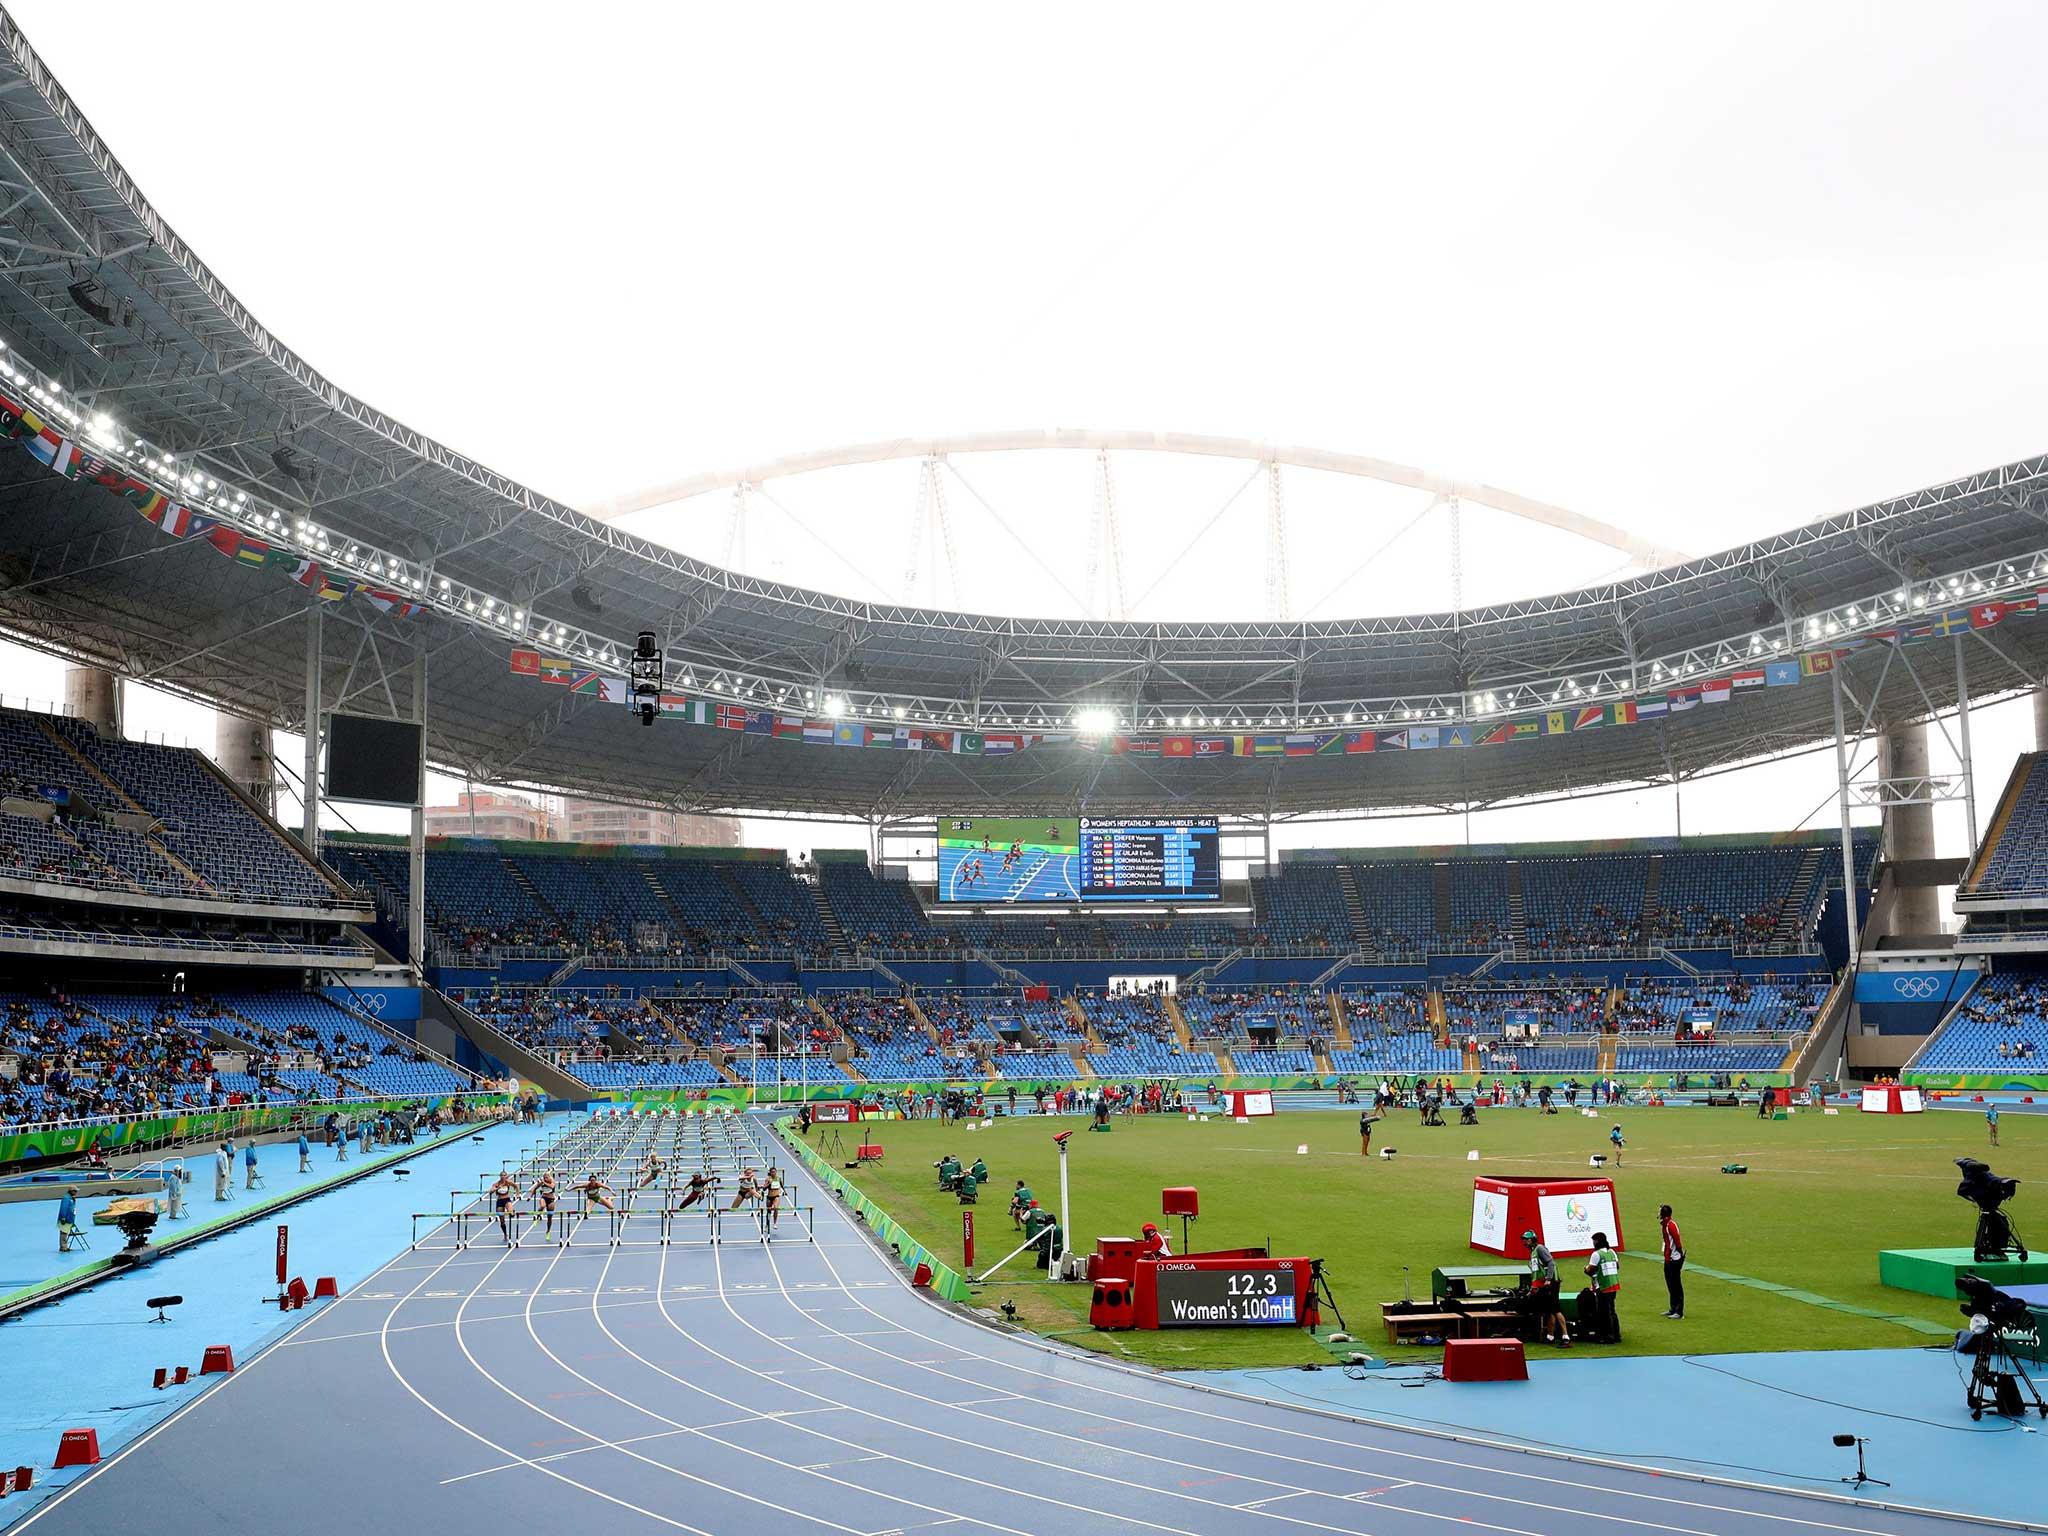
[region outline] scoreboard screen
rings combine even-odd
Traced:
[[[1080,899],[1086,903],[1179,902],[1219,899],[1221,895],[1218,825],[1215,817],[1082,818],[1079,825]]]
[[[1161,1260],[1154,1265],[1158,1327],[1274,1325],[1293,1326],[1299,1324],[1295,1270],[1289,1261],[1248,1261],[1239,1265],[1217,1265],[1210,1262]]]

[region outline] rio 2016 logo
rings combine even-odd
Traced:
[[[1575,1197],[1567,1200],[1565,1211],[1567,1222],[1574,1226],[1583,1226],[1589,1221],[1589,1213],[1581,1201]]]

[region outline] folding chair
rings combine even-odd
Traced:
[[[91,1245],[87,1233],[74,1222],[60,1229],[60,1234],[65,1241],[65,1247],[91,1252]]]

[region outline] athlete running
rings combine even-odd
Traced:
[[[658,1152],[650,1151],[641,1169],[638,1188],[644,1189],[657,1182],[662,1174],[665,1164]]]
[[[584,1204],[584,1211],[587,1216],[592,1205],[600,1205],[616,1215],[617,1208],[608,1196],[616,1191],[593,1170],[587,1176],[581,1187]]]
[[[740,1209],[742,1205],[754,1198],[757,1192],[756,1171],[749,1167],[743,1170],[738,1183],[733,1201],[727,1209],[732,1212]]]
[[[767,1176],[764,1193],[765,1207],[765,1221],[768,1228],[772,1231],[778,1220],[783,1191],[779,1170],[771,1166]]]
[[[547,1235],[551,1236],[558,1195],[554,1172],[549,1169],[544,1171],[534,1184],[529,1196],[536,1203],[531,1219],[536,1224],[544,1222]]]
[[[513,1203],[519,1190],[509,1171],[502,1170],[492,1189],[493,1201],[497,1222],[508,1246],[514,1241],[511,1225]]]
[[[680,1212],[697,1203],[706,1196],[717,1182],[716,1176],[700,1172],[691,1174],[683,1199],[674,1207],[674,1212]]]

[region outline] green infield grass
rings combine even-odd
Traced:
[[[1954,1158],[1968,1154],[2023,1182],[2008,1210],[2020,1231],[2048,1243],[2048,1120],[2003,1115],[2003,1148],[1991,1152],[1981,1115],[1950,1110],[1895,1117],[1802,1110],[1787,1121],[1758,1121],[1752,1109],[1603,1109],[1598,1119],[1506,1109],[1485,1112],[1478,1128],[1421,1128],[1412,1112],[1393,1113],[1375,1128],[1373,1157],[1360,1158],[1354,1112],[1298,1110],[1248,1124],[1123,1116],[1098,1135],[1079,1117],[1003,1120],[973,1132],[927,1120],[871,1126],[887,1157],[848,1176],[932,1251],[960,1268],[960,1204],[937,1188],[933,1164],[944,1153],[987,1160],[992,1178],[976,1207],[978,1266],[985,1268],[1019,1242],[1007,1212],[1009,1190],[1020,1176],[1056,1212],[1059,1186],[1053,1132],[1070,1128],[1071,1246],[1091,1252],[1097,1235],[1135,1235],[1152,1219],[1180,1246],[1180,1221],[1160,1218],[1161,1187],[1195,1184],[1203,1212],[1192,1231],[1193,1250],[1269,1245],[1274,1254],[1321,1257],[1356,1346],[1376,1355],[1420,1359],[1436,1349],[1386,1346],[1379,1308],[1409,1286],[1425,1300],[1433,1267],[1506,1262],[1467,1246],[1474,1175],[1586,1176],[1616,1122],[1628,1141],[1621,1166],[1599,1170],[1614,1178],[1625,1241],[1621,1347],[1574,1347],[1571,1356],[1918,1346],[1938,1341],[1959,1315],[1939,1300],[1878,1285],[1878,1250],[1969,1245],[1976,1209],[1956,1196]],[[1024,1256],[977,1290],[977,1305],[1015,1304],[1020,1322],[1074,1343],[1168,1367],[1202,1368],[1328,1362],[1333,1348],[1292,1327],[1099,1332],[1087,1326],[1088,1285],[1047,1283]],[[1668,1322],[1657,1240],[1657,1206],[1669,1202],[1683,1230],[1689,1259],[1686,1318]],[[1568,1288],[1580,1260],[1562,1260]],[[1719,1171],[1739,1161],[1747,1175]]]

